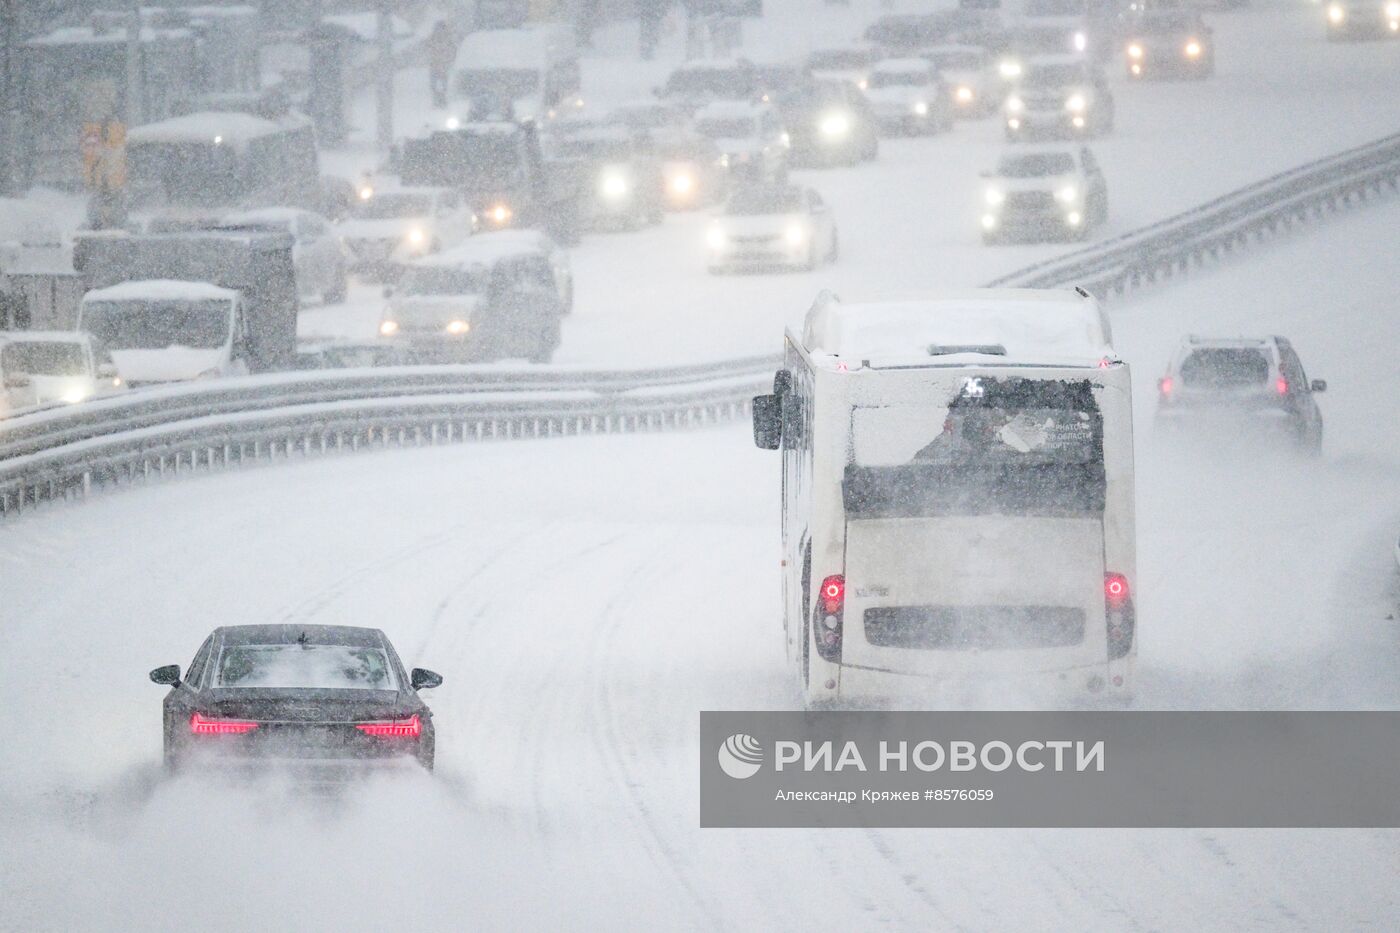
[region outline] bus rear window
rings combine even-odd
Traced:
[[[976,379],[948,403],[855,409],[852,414],[852,460],[846,471],[846,507],[851,517],[884,517],[995,513],[1052,514],[1102,511],[1105,488],[1102,417],[1087,382]]]

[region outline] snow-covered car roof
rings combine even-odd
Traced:
[[[223,145],[242,146],[252,140],[280,132],[284,128],[275,122],[237,111],[202,111],[134,127],[127,133],[128,144],[162,143],[213,142]]]
[[[715,101],[704,106],[697,111],[694,118],[697,121],[708,119],[722,119],[755,118],[773,109],[769,104],[752,101]]]
[[[146,299],[165,300],[234,300],[239,294],[236,290],[225,288],[204,282],[159,279],[130,281],[103,288],[91,290],[85,293],[83,300],[117,301]]]
[[[986,54],[988,50],[985,46],[970,44],[938,44],[925,47],[919,50],[921,56],[961,53],[968,54]]]
[[[1083,65],[1088,71],[1090,64],[1083,54],[1058,54],[1026,56],[1023,60],[1025,67],[1030,68],[1044,66],[1056,66]]]
[[[474,235],[458,246],[414,261],[410,265],[423,267],[472,266],[486,265],[505,259],[548,252],[554,244],[545,235],[536,231],[500,231]]]
[[[272,224],[289,223],[293,222],[300,216],[309,212],[299,208],[283,207],[267,207],[257,209],[235,212],[224,216],[221,220],[221,224],[242,225]]]
[[[1042,156],[1065,155],[1073,159],[1077,166],[1081,145],[1069,143],[1051,143],[1008,147],[1003,150],[998,160],[999,165],[1008,160],[1015,159],[1025,156]]]
[[[976,289],[935,293],[927,296],[845,304],[830,294],[821,296],[807,314],[802,340],[808,350],[853,359],[921,357],[930,345],[983,346],[1001,345],[1009,359],[1028,359],[1097,361],[1114,355],[1097,301],[1069,290],[1017,289]]]
[[[873,72],[898,73],[928,73],[931,69],[930,63],[924,58],[899,58],[885,59],[878,62],[873,66]]]

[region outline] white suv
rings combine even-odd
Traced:
[[[981,223],[984,243],[991,244],[1015,237],[1085,239],[1092,229],[1106,221],[1108,208],[1106,181],[1092,152],[1086,146],[1056,146],[1018,147],[1006,150],[995,172],[984,174],[987,179]]]

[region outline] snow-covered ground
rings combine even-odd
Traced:
[[[840,232],[841,260],[814,273],[710,277],[704,267],[705,212],[667,216],[664,226],[634,233],[590,235],[572,253],[576,282],[576,311],[566,322],[557,362],[626,367],[666,361],[693,362],[769,351],[783,325],[799,318],[819,289],[830,288],[845,296],[975,285],[1070,247],[1055,245],[982,246],[977,223],[983,186],[979,173],[993,167],[1003,147],[1001,124],[994,118],[961,123],[945,137],[883,141],[879,161],[855,168],[794,173],[832,204]],[[1091,144],[1106,172],[1111,222],[1095,234],[1104,238],[1162,218],[1274,173],[1400,129],[1400,96],[1390,92],[1400,68],[1400,43],[1327,43],[1319,6],[1288,2],[1208,15],[1218,47],[1218,75],[1206,82],[1127,82],[1117,61],[1108,66],[1117,105],[1117,127],[1111,136]],[[768,19],[748,26],[746,51],[758,59],[796,58],[817,45],[847,41],[884,10],[877,3],[856,0],[850,9],[801,0],[768,0]],[[657,63],[637,63],[631,27],[611,29],[600,36],[599,51],[584,60],[585,99],[597,102],[645,96],[679,60],[679,35],[670,36]],[[303,311],[302,335],[373,339],[383,305],[378,287],[354,288],[349,304]],[[399,132],[416,132],[428,118],[426,74],[409,69],[399,81]],[[373,154],[361,147],[328,160],[350,174],[372,163]],[[373,132],[373,103],[367,96],[358,112],[358,124]]]
[[[131,489],[7,522],[0,548],[6,631],[0,673],[11,708],[0,721],[0,927],[28,930],[118,926],[323,929],[593,928],[1205,929],[1389,927],[1399,909],[1400,834],[1390,831],[699,831],[697,711],[792,706],[778,627],[777,464],[737,426],[675,435],[520,442],[326,458]],[[1400,287],[1388,270],[1400,227],[1400,201],[1336,218],[1239,260],[1112,308],[1119,349],[1134,367],[1139,401],[1140,705],[1149,708],[1400,708],[1400,643],[1389,545],[1400,522],[1400,389],[1393,349],[1400,345]],[[187,661],[209,628],[225,622],[301,620],[382,626],[408,662],[440,670],[448,681],[428,697],[438,717],[439,771],[434,777],[370,785],[332,808],[286,802],[270,791],[221,791],[158,781],[160,691],[144,675],[154,665]],[[1186,332],[1287,334],[1313,376],[1326,379],[1327,455],[1318,463],[1226,460],[1159,449],[1150,434],[1153,382],[1175,342]]]

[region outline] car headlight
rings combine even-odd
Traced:
[[[1087,35],[1081,31],[1076,31],[1073,36],[1073,45],[1076,51],[1082,52],[1087,49]]]
[[[62,401],[69,404],[75,404],[83,401],[89,397],[91,393],[90,388],[82,386],[74,386],[64,391],[61,396]]]
[[[1083,95],[1079,94],[1075,94],[1068,98],[1065,105],[1066,109],[1073,113],[1081,113],[1087,108],[1087,103]]]
[[[858,87],[861,91],[865,91],[869,89],[869,81],[865,78],[861,78],[856,82]]]
[[[722,153],[719,158],[718,163],[722,168],[726,168],[730,167],[731,161],[730,157],[728,153]]]
[[[679,196],[685,196],[691,194],[694,190],[696,185],[694,176],[689,172],[679,172],[672,175],[669,180],[669,187],[672,193]]]
[[[1343,6],[1334,2],[1328,8],[1327,12],[1328,18],[1332,23],[1337,24],[1341,23],[1345,18],[1346,12]]]
[[[721,249],[727,244],[727,237],[723,229],[716,226],[709,229],[706,236],[706,240],[709,247],[716,250]]]
[[[1390,2],[1385,7],[1385,13],[1388,18],[1395,19],[1400,19],[1400,2]]]
[[[994,214],[988,213],[983,215],[981,219],[982,227],[986,230],[992,230],[997,226],[998,219]]]
[[[466,334],[470,328],[469,322],[460,319],[456,319],[451,321],[446,325],[445,330],[448,334],[460,336]]]
[[[1134,43],[1127,46],[1127,54],[1130,58],[1138,60],[1142,59],[1144,54],[1143,48],[1140,44]]]
[[[606,172],[601,178],[599,184],[599,192],[605,198],[611,200],[620,200],[628,195],[630,186],[627,178],[620,172]]]
[[[923,116],[927,115],[929,110],[927,102],[923,101],[918,101],[914,103],[912,108],[914,113],[919,116]]]
[[[391,336],[395,334],[399,331],[399,325],[397,321],[390,319],[384,319],[379,326],[379,332],[381,336]]]
[[[1069,225],[1073,227],[1078,227],[1082,222],[1082,215],[1078,212],[1069,212],[1066,216],[1066,220]]]
[[[969,87],[965,85],[960,85],[955,90],[954,95],[956,100],[962,104],[967,104],[973,101],[974,95],[973,90]]]
[[[1073,203],[1078,197],[1078,190],[1073,186],[1065,186],[1058,189],[1055,193],[1056,199],[1065,204]]]
[[[358,198],[362,201],[369,201],[374,195],[374,190],[372,186],[368,185],[362,185],[357,191]]]
[[[1022,73],[1022,66],[1019,61],[1009,59],[1001,61],[998,66],[1000,75],[1006,79],[1014,79],[1020,77]]]
[[[780,134],[780,145],[786,148],[791,146],[791,135],[785,131]]]
[[[461,122],[459,118],[455,116],[448,116],[445,121],[445,128],[450,131],[455,131],[461,127]]]
[[[796,223],[788,225],[784,232],[784,239],[791,246],[797,247],[806,244],[808,237],[808,232],[804,225]]]
[[[487,216],[491,222],[497,225],[503,225],[509,222],[513,215],[512,209],[507,205],[503,203],[499,203],[492,206],[487,212]]]
[[[1024,109],[1024,102],[1019,96],[1013,95],[1006,98],[1005,105],[1007,112],[1014,114],[1021,113]]]
[[[427,238],[425,232],[422,228],[414,227],[407,232],[406,237],[408,243],[414,246],[421,246],[425,243]]]
[[[822,135],[830,139],[838,139],[847,135],[851,128],[851,122],[847,113],[829,113],[820,120],[819,128]]]
[[[988,205],[995,206],[1003,204],[1005,200],[1005,193],[999,189],[995,188],[988,188],[985,193],[985,200]]]
[[[1200,56],[1202,52],[1202,48],[1198,41],[1194,40],[1190,40],[1184,47],[1184,54],[1189,58],[1196,58]]]

